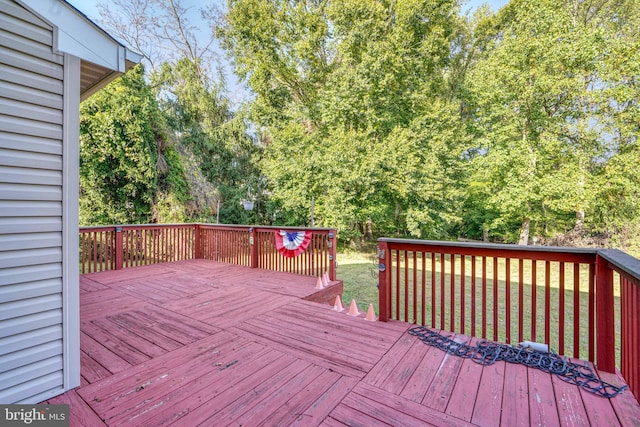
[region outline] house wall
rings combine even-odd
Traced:
[[[37,403],[79,384],[79,354],[77,286],[77,241],[67,236],[77,234],[77,139],[79,91],[77,82],[65,81],[65,77],[79,79],[80,60],[54,52],[56,34],[53,27],[13,0],[0,0],[0,403]],[[72,111],[64,111],[70,105]]]

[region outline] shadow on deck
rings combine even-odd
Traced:
[[[239,425],[249,426],[428,425],[639,425],[640,406],[628,391],[612,399],[600,398],[539,371],[501,362],[484,367],[427,346],[406,332],[411,325],[401,322],[370,322],[333,311],[330,306],[310,301],[316,294],[314,278],[200,260],[191,260],[81,276],[81,364],[82,386],[48,402],[71,404],[71,426],[136,425],[152,426]],[[606,381],[621,384],[617,376],[602,374]],[[469,341],[468,337],[457,335],[456,340]]]

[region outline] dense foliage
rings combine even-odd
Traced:
[[[156,165],[158,157],[158,141],[164,140],[162,120],[154,98],[142,79],[142,69],[138,67],[82,104],[80,128],[81,135],[80,146],[80,221],[85,224],[150,222],[152,217],[152,205],[158,186],[158,175]]]
[[[188,24],[169,26],[176,42],[171,58],[163,62],[153,55],[153,71],[144,82],[140,74],[129,76],[83,105],[82,213],[90,223],[210,219],[219,214],[221,222],[253,222],[308,225],[313,199],[316,225],[338,227],[343,239],[390,235],[436,239],[467,238],[528,244],[534,238],[546,243],[632,245],[640,241],[639,148],[640,104],[640,3],[633,0],[512,0],[497,13],[481,7],[471,15],[461,15],[459,0],[229,0],[227,11],[214,22],[223,47],[231,54],[237,75],[246,82],[254,94],[241,109],[231,109],[223,81],[210,74],[212,57],[189,42]],[[259,214],[242,210],[240,201],[249,198],[262,201]],[[180,2],[162,2],[171,20],[181,16]],[[144,47],[144,40],[133,39],[132,44]]]

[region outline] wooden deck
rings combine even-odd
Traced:
[[[71,404],[71,426],[166,426],[217,426],[298,425],[347,426],[475,425],[479,426],[554,425],[640,426],[640,405],[628,391],[612,399],[600,398],[539,371],[501,362],[484,367],[431,348],[406,332],[411,325],[401,322],[370,322],[333,311],[330,306],[304,300],[316,294],[313,278],[198,260],[192,260],[81,276],[81,358],[82,386],[48,402]],[[608,382],[621,382],[615,375],[603,375]],[[455,340],[470,341],[468,337],[456,335]]]

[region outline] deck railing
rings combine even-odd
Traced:
[[[238,226],[224,226],[201,224],[199,228],[199,258],[231,263],[276,271],[282,271],[311,276],[320,276],[327,270],[331,280],[335,280],[336,262],[336,230],[317,228],[309,229],[296,227]],[[312,238],[306,251],[294,258],[283,257],[277,250],[274,232],[280,229],[285,229],[289,231],[312,231]]]
[[[249,226],[198,224],[175,224],[173,225],[132,225],[85,227],[80,227],[80,270],[82,274],[189,259],[200,258],[246,266],[313,276],[319,276],[328,270],[330,280],[335,280],[336,264],[336,229],[316,228]],[[306,251],[294,258],[283,257],[277,250],[275,242],[275,231],[282,228],[287,230],[312,231],[312,239]]]
[[[447,331],[509,343],[532,341],[545,343],[557,353],[594,362],[601,371],[614,372],[617,365],[638,400],[640,392],[640,376],[638,365],[640,334],[640,261],[617,250],[606,250],[428,241],[384,238],[379,240],[379,320],[397,319]]]

